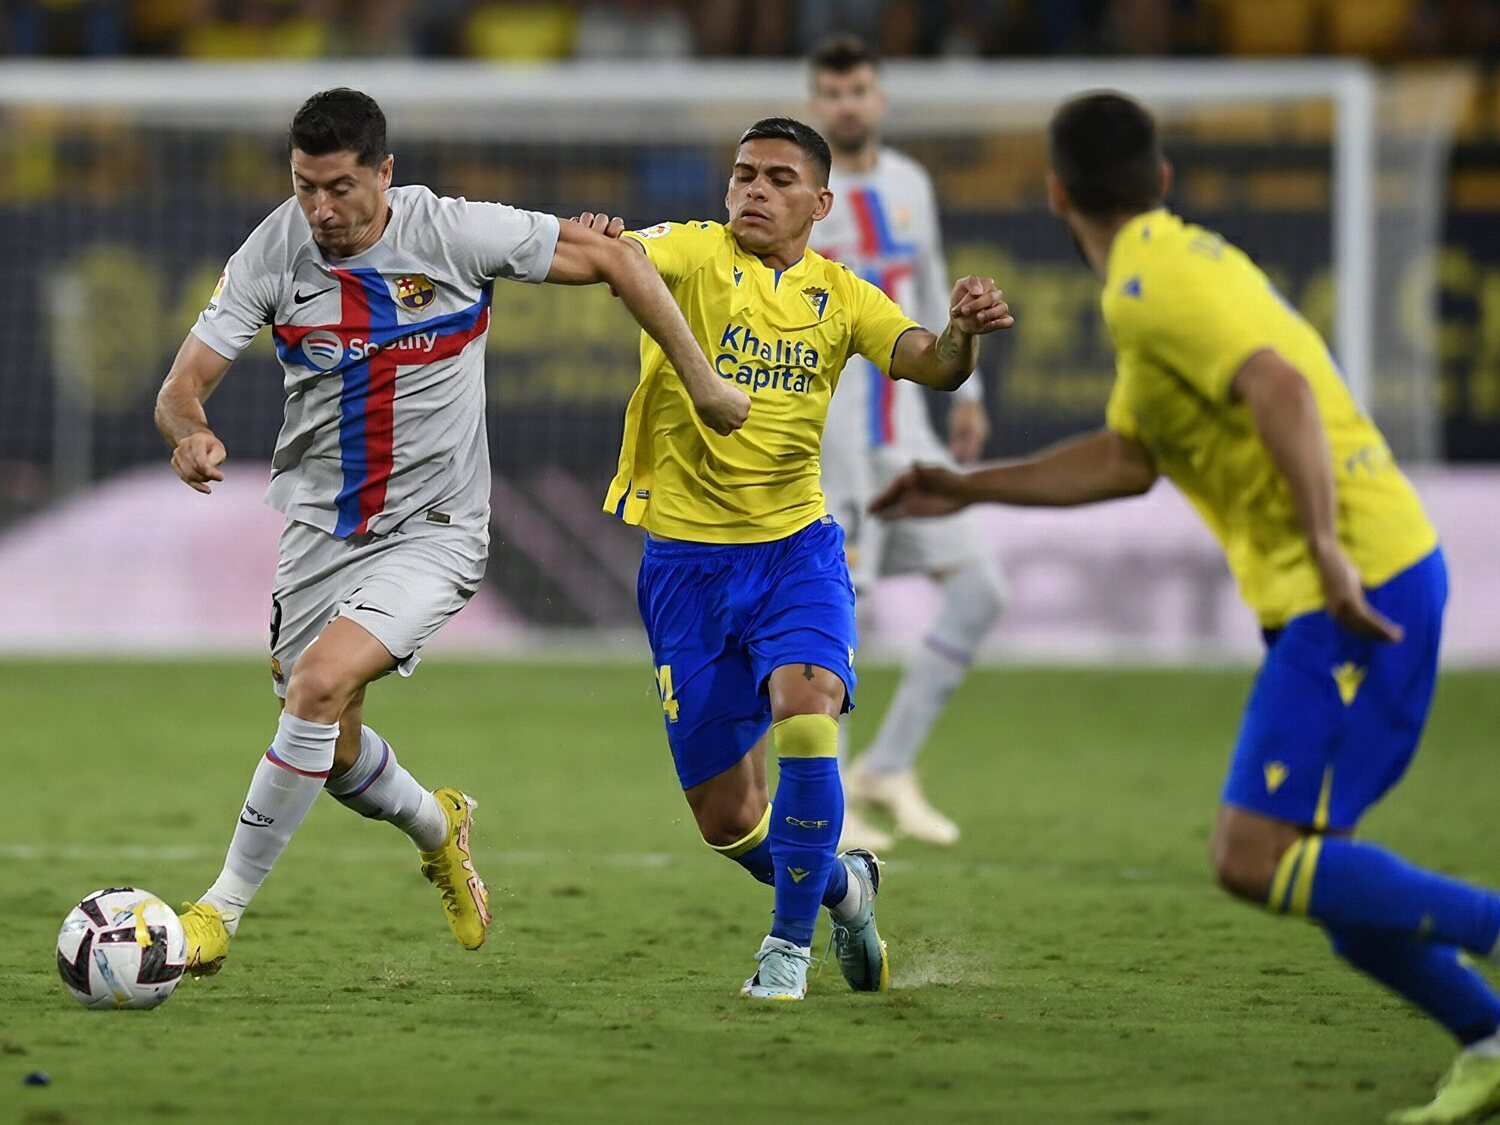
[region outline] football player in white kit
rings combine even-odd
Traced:
[[[156,418],[180,478],[201,493],[221,479],[227,450],[209,426],[204,405],[234,360],[264,325],[271,324],[288,397],[266,501],[286,515],[273,594],[270,643],[275,690],[284,702],[278,729],[255,771],[220,876],[182,915],[191,973],[207,976],[221,966],[244,911],[320,791],[367,817],[390,821],[419,848],[422,874],[437,886],[451,930],[465,949],[480,947],[490,919],[487,890],[469,854],[473,801],[456,788],[424,789],[400,763],[389,744],[362,721],[366,685],[393,670],[410,676],[425,642],[477,591],[487,559],[490,479],[485,421],[484,355],[495,279],[570,284],[608,283],[669,355],[706,425],[730,433],[748,417],[749,396],[714,375],[660,276],[632,246],[545,214],[439,196],[419,185],[393,187],[384,115],[374,100],[357,90],[335,89],[315,94],[297,111],[288,133],[293,196],[268,216],[230,259],[213,297],[186,338],[158,396]]]
[[[851,766],[844,754],[847,807],[841,847],[890,848],[893,838],[857,813],[874,807],[892,817],[897,833],[933,844],[952,845],[960,829],[927,801],[913,768],[917,755],[946,703],[965,676],[975,650],[1002,613],[1008,594],[1004,577],[983,542],[977,521],[962,516],[881,524],[867,513],[868,502],[890,481],[916,463],[967,463],[979,458],[989,432],[978,379],[971,378],[954,396],[946,449],[935,433],[922,387],[887,379],[875,366],[857,357],[843,375],[831,403],[822,446],[823,485],[830,512],[845,529],[856,590],[867,591],[880,576],[925,573],[942,588],[942,606],[921,648],[913,656],[872,744]],[[832,149],[833,212],[815,226],[811,246],[878,286],[924,325],[946,321],[949,289],[933,189],[927,173],[913,159],[882,145],[879,130],[886,108],[875,57],[856,37],[836,36],[811,55],[811,114]]]

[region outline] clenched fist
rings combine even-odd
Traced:
[[[212,491],[207,482],[212,481],[221,481],[225,478],[218,468],[227,458],[226,446],[209,430],[201,430],[190,434],[179,441],[173,451],[171,461],[173,469],[181,479],[196,491],[207,494]]]

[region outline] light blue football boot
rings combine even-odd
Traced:
[[[756,956],[759,966],[756,974],[745,982],[740,995],[745,998],[778,1001],[802,1001],[806,996],[807,974],[811,959],[810,950],[783,939],[767,936]]]
[[[879,890],[880,872],[878,858],[868,850],[857,848],[843,853],[838,857],[848,870],[850,879],[858,880],[863,891],[861,905],[853,918],[843,921],[832,919],[832,944],[842,972],[851,989],[859,991],[883,992],[889,989],[889,961],[886,943],[880,938],[875,925],[874,902]]]

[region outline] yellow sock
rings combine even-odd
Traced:
[[[792,716],[773,724],[772,731],[775,748],[779,757],[808,758],[837,757],[838,721],[827,715],[814,714]]]

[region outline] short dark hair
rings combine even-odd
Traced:
[[[808,61],[814,73],[825,72],[844,74],[865,65],[875,68],[879,67],[879,57],[859,36],[849,33],[834,35],[822,41],[808,56]]]
[[[376,101],[365,93],[345,87],[323,90],[309,97],[295,113],[289,129],[288,151],[297,150],[315,156],[346,151],[353,152],[360,164],[377,168],[388,154],[385,116]]]
[[[1161,164],[1163,158],[1154,119],[1140,103],[1116,91],[1093,91],[1064,102],[1052,118],[1049,129],[1049,152],[1051,165],[1076,209],[1092,218],[1108,218],[1150,210],[1162,202]]]
[[[820,186],[826,186],[831,168],[831,153],[827,142],[815,129],[795,119],[780,117],[760,119],[744,132],[739,141],[740,146],[754,139],[772,139],[789,141],[796,145],[808,156],[819,176]]]

